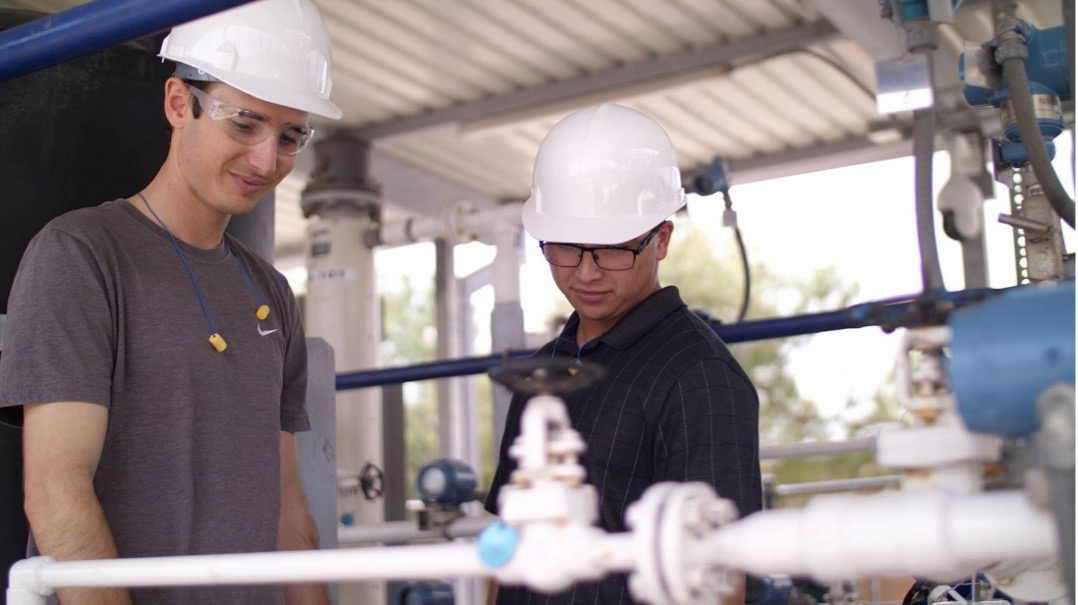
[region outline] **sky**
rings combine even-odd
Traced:
[[[742,185],[734,184],[730,193],[751,263],[762,263],[780,274],[809,275],[817,269],[833,267],[844,282],[858,285],[857,303],[919,293],[922,287],[914,208],[914,158],[909,157]],[[869,402],[893,368],[901,335],[886,334],[876,327],[816,334],[792,353],[789,368],[802,395],[815,403],[826,416],[840,416],[848,399]],[[526,238],[527,259],[521,270],[521,290],[527,331],[540,332],[560,297],[534,239]],[[998,214],[1010,212],[1006,189],[998,184],[996,197],[985,201],[984,211],[991,287],[1007,287],[1016,284],[1011,228],[997,221]],[[433,248],[429,244],[378,252],[379,275],[390,276],[409,266],[413,281],[433,276]],[[732,231],[721,227],[722,198],[690,196],[688,209],[692,225],[710,229],[717,247],[728,251],[732,245]],[[936,212],[937,238],[942,271],[947,290],[963,290],[960,245],[943,234],[941,220]],[[490,262],[494,249],[481,243],[457,247],[457,276],[464,276]],[[1056,171],[1072,198],[1074,177],[1070,137],[1057,138]],[[480,339],[488,334],[492,295],[488,287],[472,297]],[[951,175],[947,153],[936,153],[933,182],[937,193]],[[1074,232],[1063,226],[1068,251],[1074,251]]]

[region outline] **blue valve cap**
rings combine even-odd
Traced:
[[[497,523],[484,529],[479,536],[478,541],[479,554],[482,562],[490,567],[501,567],[510,561],[516,549],[519,539],[517,531],[512,527],[503,523]]]

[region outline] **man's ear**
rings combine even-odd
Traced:
[[[666,220],[656,234],[656,238],[658,241],[656,251],[656,258],[659,260],[663,260],[666,256],[674,225],[672,221]]]
[[[186,114],[189,112],[188,108],[190,101],[191,94],[187,89],[187,85],[181,80],[175,77],[171,77],[165,82],[164,89],[164,112],[166,117],[173,129],[181,127]]]

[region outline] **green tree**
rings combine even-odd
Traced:
[[[833,421],[823,416],[815,404],[801,395],[787,368],[791,352],[807,343],[809,336],[802,336],[731,344],[731,349],[756,386],[760,400],[760,429],[762,446],[822,440],[834,437]],[[669,255],[660,265],[660,283],[677,285],[687,304],[715,320],[731,322],[737,319],[745,285],[739,253],[732,243],[727,250],[719,249],[706,232],[682,220],[677,220]],[[856,285],[844,283],[832,268],[820,269],[807,276],[781,275],[758,263],[751,263],[751,293],[746,320],[772,318],[837,309],[849,305],[857,293]],[[885,470],[877,468],[871,452],[835,456],[794,458],[764,462],[764,472],[774,475],[776,483],[792,483],[883,474]],[[898,418],[898,404],[881,389],[876,395],[868,413],[859,417],[843,415],[840,427],[846,437],[855,437],[874,424]],[[864,406],[852,401],[847,404],[847,413]]]

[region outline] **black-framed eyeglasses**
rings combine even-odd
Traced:
[[[636,257],[646,248],[655,235],[661,228],[661,224],[652,229],[640,244],[634,248],[612,246],[584,247],[571,244],[553,243],[541,241],[540,246],[547,261],[554,266],[570,268],[579,266],[585,252],[590,252],[595,263],[601,269],[612,271],[622,271],[631,269],[635,264]]]
[[[268,117],[256,112],[238,107],[211,96],[204,91],[194,86],[188,85],[188,89],[196,99],[209,119],[233,140],[245,145],[256,145],[270,136],[276,136],[278,154],[290,156],[296,155],[306,147],[314,133],[314,129],[306,125],[286,124],[278,124]]]

